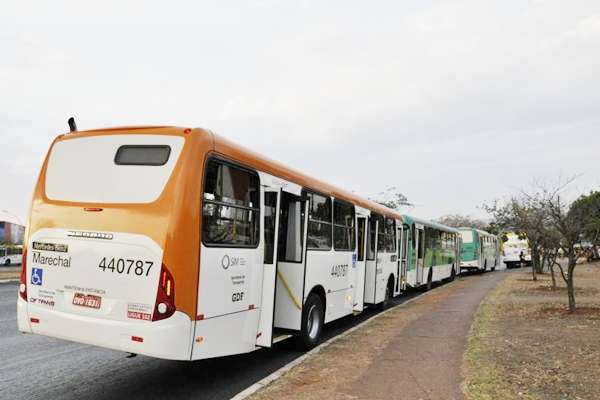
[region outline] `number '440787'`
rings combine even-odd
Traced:
[[[137,260],[133,259],[111,258],[103,257],[99,264],[99,269],[105,272],[107,271],[114,272],[121,274],[134,274],[138,276],[148,276],[154,262],[150,261]]]

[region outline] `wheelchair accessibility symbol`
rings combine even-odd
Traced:
[[[34,267],[32,270],[31,280],[31,284],[41,286],[43,282],[43,269]]]

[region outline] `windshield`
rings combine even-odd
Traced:
[[[470,231],[461,231],[462,241],[464,243],[472,243],[473,241],[473,232],[469,230]]]

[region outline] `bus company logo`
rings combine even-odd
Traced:
[[[33,242],[32,246],[34,250],[46,251],[61,252],[68,252],[68,245],[62,244],[53,243],[37,242]]]
[[[229,268],[230,264],[231,263],[230,258],[228,255],[224,255],[221,261],[221,265],[223,269],[227,270]]]
[[[68,231],[67,235],[70,237],[85,238],[97,239],[112,240],[114,236],[113,234],[100,232],[78,231]]]
[[[32,270],[30,284],[38,286],[42,286],[43,282],[43,269],[41,268],[37,268],[33,267]]]
[[[224,255],[221,261],[221,265],[223,269],[227,270],[231,265],[231,267],[240,266],[246,266],[246,259],[242,257],[235,257],[237,256],[230,257],[228,254]]]

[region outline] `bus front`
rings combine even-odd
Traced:
[[[64,135],[56,139],[49,152],[39,177],[32,203],[24,253],[17,309],[19,330],[134,353],[169,359],[189,359],[191,351],[192,317],[196,301],[185,293],[195,293],[195,279],[182,279],[182,271],[197,268],[196,261],[183,261],[182,251],[194,258],[194,248],[167,246],[184,234],[194,237],[192,232],[180,232],[179,220],[198,218],[194,213],[184,215],[177,203],[191,201],[186,196],[199,196],[192,189],[189,194],[183,188],[186,137],[181,129],[159,127],[84,132]]]

